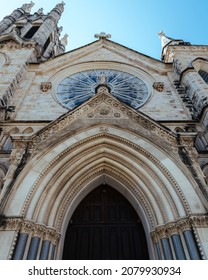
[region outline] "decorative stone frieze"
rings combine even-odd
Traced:
[[[23,220],[23,218],[19,217],[13,217],[9,218],[3,217],[0,220],[0,231],[17,231],[23,233],[25,233],[32,236],[36,236],[41,238],[45,240],[50,240],[53,244],[57,244],[60,238],[60,233],[59,233],[53,228],[49,228],[44,225],[39,224],[35,224],[33,221]]]
[[[43,237],[45,234],[46,230],[45,226],[37,224],[35,224],[33,228],[32,235],[35,236],[40,237],[38,238],[43,238]]]
[[[159,242],[157,241],[163,238],[167,238],[175,234],[181,234],[179,233],[187,230],[191,230],[191,224],[196,223],[201,224],[205,225],[204,224],[208,223],[208,217],[204,216],[203,217],[199,216],[192,216],[194,217],[187,218],[172,222],[170,222],[162,226],[157,227],[154,231],[151,232],[151,236],[154,243]]]
[[[17,217],[11,218],[2,217],[1,219],[0,217],[0,230],[4,230],[8,231],[19,230],[20,227],[22,222],[22,219]]]
[[[167,231],[169,235],[170,236],[176,234],[180,233],[179,232],[178,225],[174,223],[169,223],[171,224],[167,224],[166,227]]]
[[[64,129],[68,126],[73,122],[81,117],[83,118],[86,116],[87,118],[102,117],[111,116],[109,117],[115,118],[115,113],[117,118],[119,117],[126,118],[130,118],[146,129],[150,132],[165,140],[173,145],[177,145],[176,137],[173,134],[156,123],[146,118],[136,111],[131,109],[117,100],[109,94],[102,93],[97,95],[93,98],[76,109],[66,114],[61,118],[55,121],[50,124],[45,128],[32,137],[32,141],[30,145],[34,148],[36,147],[40,147],[40,143],[45,144],[47,139]],[[100,108],[100,103],[102,105]]]
[[[184,220],[179,220],[177,223],[181,231],[191,230],[190,220],[188,219],[182,219]]]
[[[208,228],[208,216],[206,215],[207,216],[203,215],[205,216],[193,216],[190,218],[191,224],[195,226],[195,227]]]
[[[22,223],[20,231],[23,233],[31,234],[29,233],[33,232],[35,224],[33,223],[35,222],[29,221],[23,221],[23,223]]]

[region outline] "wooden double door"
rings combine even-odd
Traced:
[[[124,196],[110,186],[102,185],[95,189],[84,198],[75,211],[69,223],[65,237],[63,256],[64,260],[74,259],[75,260],[114,260],[124,259],[129,260],[142,260],[149,259],[148,252],[144,230],[141,222],[137,214],[132,206]]]

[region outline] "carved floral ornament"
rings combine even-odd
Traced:
[[[52,85],[51,82],[42,82],[40,86],[40,87],[42,91],[42,92],[46,92],[51,89],[52,89]]]
[[[153,88],[160,92],[162,92],[164,89],[164,83],[162,82],[154,82],[153,84]]]

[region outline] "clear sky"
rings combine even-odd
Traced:
[[[176,0],[172,1],[168,0],[65,0],[65,10],[59,23],[63,27],[62,36],[66,33],[69,35],[69,42],[67,47],[67,51],[77,48],[96,40],[93,34],[103,32],[110,33],[112,36],[111,40],[130,48],[160,60],[161,50],[161,44],[157,33],[162,30],[167,36],[178,39],[182,39],[194,45],[208,45],[208,22],[207,18],[208,4],[208,0]],[[28,0],[0,0],[0,19],[9,14],[15,9],[22,6],[22,4],[31,2]],[[63,0],[32,0],[36,4],[32,9],[32,13],[42,7],[47,14],[58,3]]]

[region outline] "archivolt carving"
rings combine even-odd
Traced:
[[[61,228],[65,213],[72,200],[75,196],[83,187],[86,183],[90,181],[90,179],[95,177],[96,176],[104,174],[108,174],[113,176],[114,178],[118,178],[118,180],[122,182],[128,186],[128,187],[137,198],[143,206],[147,215],[149,222],[152,227],[154,227],[155,221],[155,217],[152,216],[153,211],[150,211],[151,207],[141,192],[139,192],[136,186],[132,183],[124,176],[119,172],[115,170],[110,169],[105,166],[98,169],[91,173],[86,177],[79,182],[73,189],[67,197],[67,198],[62,206],[62,207],[57,226],[58,231],[61,231]]]
[[[158,160],[148,152],[135,144],[127,140],[117,136],[108,134],[109,133],[104,132],[93,136],[83,140],[71,146],[58,155],[56,158],[55,157],[42,172],[36,182],[33,186],[22,210],[22,214],[24,214],[27,208],[35,190],[42,181],[44,178],[46,174],[50,173],[50,172],[55,165],[64,158],[67,154],[71,153],[79,147],[96,139],[110,139],[126,145],[127,146],[132,148],[139,153],[143,155],[149,159],[157,166],[165,176],[177,192],[179,196],[182,201],[187,214],[190,213],[189,205],[188,204],[180,188],[174,179],[165,167],[161,164],[159,160]],[[175,207],[173,207],[174,204],[175,203],[170,201],[177,217],[177,212]],[[145,211],[147,211],[148,213],[149,204]],[[148,214],[149,218],[152,214]],[[165,194],[168,196],[168,193]],[[170,195],[169,198],[171,197]]]
[[[150,176],[161,188],[166,195],[167,198],[171,207],[172,208],[176,218],[178,217],[178,213],[176,205],[166,187],[163,182],[159,178],[148,166],[145,162],[138,159],[132,153],[131,155],[131,159],[140,166],[142,166]],[[152,187],[149,186],[149,182],[146,182],[147,187],[154,196],[158,203],[158,207],[159,207],[165,222],[168,218],[165,209],[160,202],[160,198]],[[60,169],[57,172],[50,181],[47,185],[48,190],[49,189],[54,185],[56,184],[56,180],[61,177],[61,175],[65,173],[68,169],[68,165],[64,163],[64,166]],[[59,181],[59,186],[54,194],[55,198],[57,192],[58,194],[60,189],[61,190],[69,180],[67,176],[60,182]],[[90,153],[96,152],[95,151],[100,149],[107,148],[107,143],[109,140],[105,139],[106,145],[100,144],[102,145],[95,144],[96,147],[91,149]],[[124,154],[124,151],[123,151],[117,147],[113,147],[113,151],[118,153],[118,155]],[[44,223],[47,223],[47,211],[49,215],[49,213],[51,208],[52,207],[48,205],[48,209],[44,214],[44,219],[45,217]],[[113,154],[112,156],[108,153],[107,157],[112,160],[115,161],[120,159],[118,158],[117,160]],[[74,172],[70,172],[70,177],[72,178],[77,172],[76,168],[72,171]],[[70,165],[72,165],[78,161],[76,157],[72,160],[70,160]],[[137,170],[133,170],[132,166],[129,166],[129,167],[133,173],[137,174]],[[36,208],[42,207],[41,206],[42,200],[44,200],[44,197],[39,200],[39,204],[40,206]],[[124,182],[124,178],[123,177],[122,179],[120,175],[119,180],[119,181]],[[129,179],[127,180],[126,178],[125,182],[129,187]],[[106,169],[112,170],[105,165],[106,166],[102,168],[108,170]],[[96,158],[92,158],[91,161],[95,162]],[[90,175],[87,175],[92,177],[92,172],[89,172]],[[51,203],[53,203],[53,199],[51,197]],[[127,158],[128,158],[129,155],[125,153]],[[123,162],[123,166],[124,165],[128,164]],[[47,189],[44,193],[48,193]],[[134,192],[137,191],[135,187]],[[85,177],[87,181],[87,179],[89,177]],[[78,184],[79,183],[74,184],[77,186]],[[114,174],[114,175],[119,173],[118,172]],[[81,166],[78,167],[81,169]],[[102,158],[102,153],[101,156]]]

